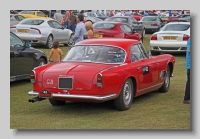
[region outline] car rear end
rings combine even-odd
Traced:
[[[190,37],[190,24],[186,22],[180,22],[182,23],[176,22],[172,22],[174,23],[169,23],[163,27],[163,29],[159,32],[153,34],[150,39],[150,46],[151,52],[184,52],[186,51],[186,47],[187,41]]]
[[[10,26],[10,31],[14,33],[19,36],[22,40],[27,41],[29,41],[34,44],[46,44],[46,39],[47,39],[43,34],[45,33],[43,33],[41,28],[45,21],[46,20],[40,19],[35,19],[31,18],[29,19],[25,19],[20,22],[16,25],[14,26]]]
[[[97,23],[96,23],[93,25],[94,29],[94,38],[106,38],[104,37],[108,38],[112,38],[116,37],[115,34],[118,33],[115,29],[117,25],[115,23],[99,22]]]
[[[160,23],[157,19],[157,17],[153,16],[148,16],[144,17],[139,21],[142,22],[143,26],[145,27],[145,31],[148,32],[155,32],[159,31],[161,27]]]

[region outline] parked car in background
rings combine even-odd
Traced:
[[[45,45],[46,48],[52,48],[52,44],[54,40],[56,40],[65,45],[67,45],[71,44],[72,38],[72,31],[63,27],[60,23],[53,19],[49,18],[26,18],[18,23],[17,25],[13,26],[10,27],[10,31],[14,33],[19,36],[22,40],[27,41],[31,41],[32,45],[33,44]]]
[[[14,10],[10,10],[10,14],[18,14],[18,11]]]
[[[152,57],[148,55],[144,47],[139,41],[130,39],[109,38],[104,38],[100,39],[87,39],[76,43],[74,47],[71,48],[62,61],[49,64],[33,69],[30,75],[33,88],[27,93],[36,97],[27,100],[33,103],[37,101],[48,99],[52,106],[65,105],[66,101],[75,102],[83,102],[98,103],[113,100],[114,105],[117,110],[122,111],[128,110],[132,105],[135,98],[146,93],[156,90],[164,93],[168,92],[170,85],[170,78],[173,74],[175,64],[175,60],[174,56],[167,54]]]
[[[51,18],[49,17],[43,13],[44,12],[37,10],[39,11],[35,11],[25,10],[18,13],[26,18]]]
[[[86,16],[88,15],[84,16],[84,22],[85,22],[89,21],[93,24],[99,21],[104,21],[101,19],[96,17]]]
[[[131,16],[112,16],[114,17],[107,18],[106,21],[117,22],[127,23],[131,28],[132,26],[132,29],[136,30],[142,37],[143,39],[145,36],[145,28],[142,23],[138,22],[136,19]]]
[[[43,51],[36,49],[35,50],[32,46],[31,48],[31,43],[22,41],[18,36],[11,32],[10,33],[10,82],[18,80],[26,79],[30,79],[30,74],[31,70],[36,67],[41,66],[47,63],[47,57]]]
[[[175,16],[170,18],[169,21],[171,21],[176,20],[174,21],[181,20],[186,20],[190,19],[190,14],[180,14],[182,15]]]
[[[105,20],[108,16],[103,15],[102,13],[97,12],[95,13],[97,16],[97,18],[99,18],[103,20]]]
[[[10,26],[16,25],[17,24],[24,19],[26,18],[21,15],[17,14],[10,14]]]
[[[120,38],[135,39],[142,42],[143,40],[141,39],[143,39],[141,35],[133,30],[128,24],[120,22],[115,22],[105,21],[101,21],[103,22],[98,22],[93,25],[94,31],[94,37],[99,38],[109,37],[110,38]]]
[[[154,55],[158,54],[162,52],[174,53],[186,52],[186,47],[187,41],[190,37],[190,22],[169,22],[171,23],[167,23],[160,31],[153,34],[152,35],[150,39],[150,49],[152,54]]]
[[[152,33],[159,31],[161,27],[162,27],[166,24],[157,16],[144,16],[139,22],[145,27],[145,31],[148,32],[154,32]]]
[[[137,20],[138,21],[140,21],[142,19],[143,15],[140,14],[135,12],[133,12],[132,11],[131,16]]]

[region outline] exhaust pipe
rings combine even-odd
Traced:
[[[28,102],[32,102],[33,103],[37,101],[41,101],[47,99],[45,98],[35,97],[33,98],[28,100]]]

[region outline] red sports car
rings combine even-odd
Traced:
[[[70,49],[62,61],[44,65],[33,69],[30,75],[33,86],[33,90],[28,92],[29,95],[33,95],[37,96],[29,100],[29,102],[34,102],[48,99],[53,106],[60,105],[64,105],[66,101],[77,102],[102,102],[110,100],[114,100],[113,101],[117,110],[127,110],[131,107],[133,99],[136,97],[154,90],[158,90],[161,92],[167,92],[170,85],[170,77],[172,77],[175,63],[175,57],[169,54],[165,54],[157,56],[149,56],[140,41],[129,39],[103,38],[101,39],[87,39],[80,42]]]
[[[138,33],[137,32],[137,31],[132,29],[127,23],[119,22],[103,21],[102,22],[98,22],[94,24],[93,23],[94,33],[94,37],[97,38],[102,38],[107,37],[105,38],[109,37],[114,38],[118,38],[135,39],[141,41],[143,41],[142,36]]]

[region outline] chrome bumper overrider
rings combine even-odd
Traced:
[[[60,98],[70,98],[79,99],[83,99],[98,100],[102,101],[109,100],[115,98],[117,94],[112,94],[104,96],[96,96],[82,95],[77,95],[63,94],[56,94],[52,93],[52,97],[51,98],[57,97]],[[30,95],[39,96],[39,92],[36,92],[32,90],[33,91],[29,91],[28,94]]]

